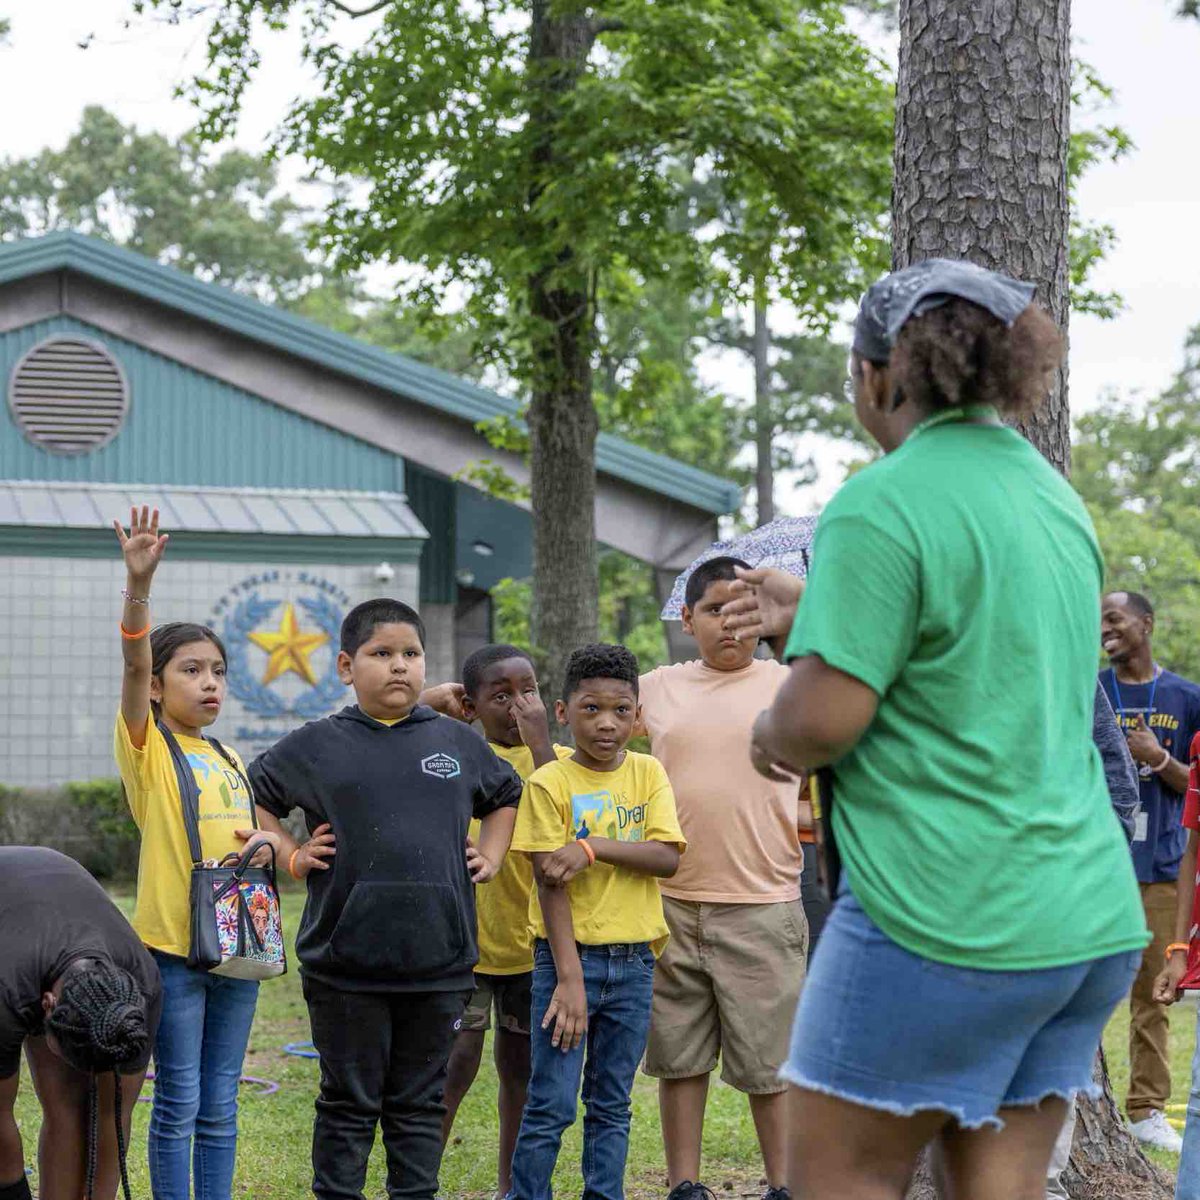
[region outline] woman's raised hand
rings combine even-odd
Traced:
[[[120,521],[114,521],[114,527],[120,543],[130,581],[149,583],[165,551],[169,535],[159,533],[159,511],[143,505],[139,513],[135,506],[131,511],[130,529],[127,535]]]
[[[744,569],[737,566],[735,570],[737,578],[729,587],[735,598],[722,607],[722,627],[743,641],[758,638],[770,639],[788,635],[805,586],[803,580],[775,568]]]

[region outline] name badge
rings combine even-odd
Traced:
[[[1148,813],[1140,808],[1135,814],[1135,826],[1133,838],[1133,842],[1143,842],[1147,840],[1148,834]]]

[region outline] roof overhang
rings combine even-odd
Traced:
[[[273,351],[320,370],[371,387],[473,427],[476,422],[498,416],[518,417],[520,406],[515,400],[461,379],[449,373],[339,334],[319,325],[100,240],[68,231],[0,245],[0,284],[70,273],[192,318],[212,328]],[[736,510],[742,498],[739,485],[607,434],[597,440],[597,470],[602,480],[608,477],[715,517]],[[57,311],[70,311],[71,289],[67,287]],[[5,327],[5,310],[12,306],[0,300],[0,328]]]
[[[124,518],[133,506],[148,505],[160,509],[162,528],[171,534],[171,556],[208,558],[216,556],[281,561],[311,558],[321,562],[417,561],[428,533],[399,493],[287,489],[0,481],[0,552],[23,554],[70,554],[86,558],[98,554],[111,557],[115,549],[111,521]]]

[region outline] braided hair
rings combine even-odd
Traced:
[[[99,1107],[97,1072],[112,1070],[114,1080],[116,1129],[119,1165],[125,1200],[132,1200],[127,1169],[119,1067],[137,1060],[145,1052],[149,1038],[145,1001],[133,977],[128,972],[102,960],[78,960],[63,975],[58,1003],[45,1020],[46,1033],[53,1035],[64,1061],[90,1075],[86,1200],[93,1200],[99,1141]]]

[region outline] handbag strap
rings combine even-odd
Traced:
[[[203,856],[199,828],[199,789],[194,773],[173,732],[164,723],[159,722],[158,726],[170,753],[175,771],[181,803],[182,816],[193,866],[200,864],[203,860]]]
[[[199,828],[199,806],[200,792],[193,769],[172,731],[161,720],[158,725],[170,752],[176,775],[180,795],[182,815],[193,865],[197,865],[204,861]],[[253,791],[248,779],[230,752],[215,738],[205,737],[205,741],[216,749],[224,760],[233,768],[245,788],[249,801],[250,816],[252,828],[258,829]]]

